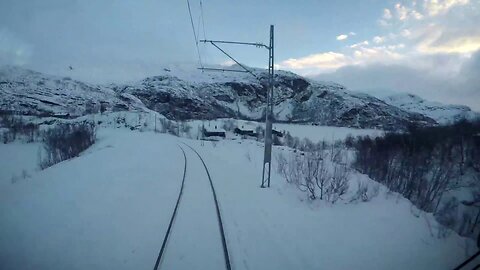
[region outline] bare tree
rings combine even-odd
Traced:
[[[341,165],[335,164],[334,167],[333,173],[328,188],[326,195],[327,193],[327,200],[333,203],[334,203],[339,199],[341,199],[343,195],[347,192],[349,186],[348,183],[348,177],[349,173],[348,169],[345,165]]]

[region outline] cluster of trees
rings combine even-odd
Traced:
[[[277,168],[279,173],[285,178],[287,182],[295,185],[300,190],[308,194],[308,198],[312,200],[319,199],[334,203],[341,198],[347,191],[349,187],[348,182],[349,169],[346,164],[341,164],[327,159],[327,155],[325,151],[319,149],[305,152],[292,153],[288,159],[282,154],[277,155]]]
[[[95,125],[90,122],[80,122],[82,123],[66,124],[58,124],[53,128],[46,131],[42,135],[44,143],[45,153],[44,157],[40,157],[40,168],[43,169],[47,168],[62,161],[75,157],[95,143],[96,138]]]
[[[449,126],[428,127],[424,128],[410,127],[408,132],[400,134],[396,133],[390,133],[374,139],[368,137],[360,138],[354,142],[349,142],[357,151],[356,159],[354,165],[357,169],[371,178],[385,185],[391,190],[401,194],[415,204],[418,208],[428,212],[442,214],[447,210],[439,208],[442,197],[447,191],[459,188],[467,183],[458,180],[467,172],[474,175],[480,175],[480,121],[474,122],[462,121]],[[444,203],[442,207],[452,207]]]
[[[31,123],[26,122],[21,116],[7,115],[2,115],[0,118],[0,128],[5,129],[1,132],[2,138],[2,142],[5,144],[12,142],[20,138],[24,139],[28,143],[36,141],[39,137],[40,132],[39,131],[39,127],[37,124]]]

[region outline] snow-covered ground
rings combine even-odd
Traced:
[[[472,242],[453,233],[442,239],[436,237],[437,224],[432,217],[415,209],[409,201],[396,195],[387,195],[384,188],[372,201],[363,203],[350,203],[346,200],[333,205],[319,201],[311,202],[293,186],[289,185],[274,171],[272,177],[272,188],[259,189],[262,167],[263,145],[253,140],[228,140],[217,142],[203,142],[148,132],[131,131],[127,129],[100,128],[97,143],[77,158],[60,163],[42,171],[35,171],[34,166],[38,145],[9,144],[0,146],[0,159],[2,163],[0,198],[0,261],[3,269],[152,269],[156,259],[176,201],[183,174],[183,155],[176,143],[185,142],[199,151],[209,168],[218,196],[233,269],[451,269],[474,251]],[[184,191],[162,266],[166,269],[224,269],[216,220],[212,220],[214,207],[203,167],[192,151],[185,147],[187,158],[187,174]],[[11,174],[25,169],[30,171],[30,177],[11,183]],[[356,181],[371,181],[363,175],[355,174],[350,177],[354,188]],[[8,172],[4,168],[5,161],[17,166]],[[290,150],[275,147],[274,154]],[[13,153],[18,153],[18,157],[12,158]]]
[[[177,149],[175,137],[148,133],[136,133],[124,130],[104,130],[100,132],[98,142],[78,158],[63,162],[40,172],[33,173],[30,178],[2,187],[0,194],[0,258],[2,269],[151,269],[155,261],[171,211],[176,199],[183,170],[183,156]],[[2,160],[6,153],[1,151]]]
[[[343,140],[349,135],[354,137],[359,136],[369,136],[373,138],[379,136],[383,136],[384,132],[385,131],[373,129],[359,129],[343,127],[321,126],[308,125],[294,124],[282,124],[278,123],[274,124],[274,128],[279,131],[288,131],[292,136],[302,138],[308,138],[314,142],[323,141],[330,142],[334,142],[337,140]]]
[[[38,165],[38,150],[42,147],[40,143],[29,143],[27,144],[18,141],[7,144],[0,144],[0,191],[14,182],[29,178],[37,169]]]

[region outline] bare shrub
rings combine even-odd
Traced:
[[[380,186],[378,183],[371,185],[367,182],[363,181],[358,181],[357,184],[357,190],[350,200],[350,202],[359,202],[357,201],[367,202],[378,196],[380,188]]]
[[[277,171],[280,175],[285,176],[285,175],[287,171],[288,162],[284,154],[282,153],[280,153],[275,156],[276,157]]]
[[[454,197],[452,197],[442,205],[439,209],[434,215],[438,222],[444,226],[448,227],[449,228],[455,228],[457,225],[457,217],[458,213],[459,203],[458,199]]]
[[[316,151],[311,154],[315,160],[318,160],[315,176],[315,182],[316,186],[320,189],[320,200],[324,199],[327,187],[329,185],[330,179],[327,168],[325,159],[325,155],[323,151]]]
[[[259,141],[263,140],[265,132],[265,130],[262,126],[258,125],[255,129],[255,132],[257,136],[257,141]]]
[[[117,115],[114,120],[115,120],[116,125],[117,123],[117,128],[118,128],[122,126],[126,126],[125,127],[127,126],[126,121],[126,119],[124,115]]]
[[[297,181],[297,186],[300,190],[308,192],[309,198],[313,200],[316,199],[317,194],[316,193],[317,184],[319,176],[320,170],[320,164],[324,162],[316,152],[310,152],[305,155],[300,159],[303,163],[298,165],[301,166],[302,178],[304,178],[299,180],[301,181]]]
[[[187,135],[187,137],[191,137],[191,131],[192,127],[187,123],[184,121],[182,121],[180,125],[180,129],[183,134]]]
[[[300,155],[292,154],[288,160],[281,155],[278,157],[282,164],[278,168],[279,171],[285,179],[286,179],[287,183],[292,183],[298,186],[298,185],[302,180],[302,165],[303,161],[301,156]]]
[[[309,199],[314,200],[318,198],[321,200],[326,200],[333,203],[345,193],[348,188],[348,183],[347,174],[340,174],[341,170],[329,172],[323,151],[315,151],[302,154],[292,154],[291,158],[288,160],[282,155],[277,156],[278,165],[277,169],[280,174],[282,174],[288,183],[292,183],[300,190],[307,193]]]
[[[24,168],[19,176],[15,175],[17,174],[12,175],[11,179],[10,179],[12,184],[14,184],[20,180],[26,179],[31,177],[29,173],[28,173]]]
[[[352,202],[362,200],[360,201],[366,202],[370,200],[370,199],[368,196],[368,190],[369,188],[367,183],[360,181],[358,182],[357,183],[357,191],[355,195],[351,198],[350,202]]]
[[[294,148],[293,145],[294,137],[290,134],[291,133],[287,131],[284,136],[284,141],[285,145],[289,147]]]
[[[252,161],[251,158],[251,156],[250,151],[247,151],[245,155],[246,155],[247,160],[250,162]]]
[[[175,136],[179,136],[179,132],[178,127],[174,122],[164,118],[160,118],[161,129],[160,130],[161,133],[167,133]]]
[[[87,122],[81,122],[83,123],[69,124],[61,124],[47,131],[43,134],[43,138],[46,155],[43,159],[40,160],[40,168],[44,169],[62,161],[78,156],[82,152],[95,143],[96,136],[94,124]]]
[[[347,166],[344,165],[334,164],[334,168],[332,176],[326,193],[327,197],[327,200],[333,203],[342,198],[342,197],[347,191],[349,186],[348,183],[348,178],[349,172]]]
[[[6,131],[2,132],[2,141],[5,145],[6,144],[10,143],[14,141],[16,136],[13,135],[15,134],[11,132],[8,130],[4,130]]]

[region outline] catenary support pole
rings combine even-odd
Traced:
[[[265,121],[264,155],[262,177],[261,188],[270,187],[272,150],[272,145],[273,141],[272,137],[272,133],[274,114],[273,115],[274,101],[273,97],[274,89],[274,26],[270,24],[270,34],[269,47],[261,43],[244,42],[217,40],[200,40],[200,42],[211,44],[236,63],[243,69],[241,70],[237,70],[201,67],[200,69],[204,71],[218,71],[241,72],[245,72],[260,80],[255,73],[242,64],[216,44],[224,44],[247,45],[268,49],[269,53],[269,57],[268,72],[269,76],[267,85],[265,86],[266,94]]]

